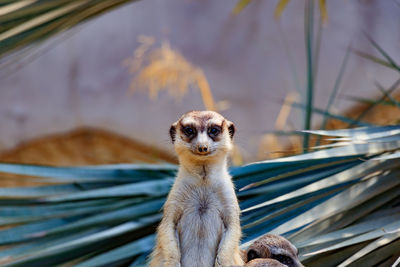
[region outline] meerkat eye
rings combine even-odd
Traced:
[[[291,257],[285,255],[279,254],[277,255],[272,255],[272,258],[277,260],[282,263],[288,266],[294,266],[294,263],[292,259],[291,258]]]
[[[190,136],[194,134],[195,132],[195,130],[191,127],[185,127],[183,130],[184,133],[188,136]]]
[[[219,130],[217,127],[211,127],[208,129],[208,133],[215,136],[216,134],[217,136],[220,132],[220,128]]]

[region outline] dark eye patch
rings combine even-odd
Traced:
[[[181,128],[181,133],[182,131],[185,135],[187,137],[191,138],[191,139],[196,136],[197,132],[195,127],[192,125],[182,125]]]
[[[257,252],[254,250],[252,249],[248,251],[247,256],[247,260],[248,262],[254,259],[259,258],[259,256]]]
[[[207,132],[208,136],[214,141],[218,141],[220,137],[219,138],[221,131],[222,133],[222,127],[218,125],[210,125],[209,127],[208,125]]]
[[[291,257],[285,255],[279,254],[273,254],[272,257],[273,259],[277,260],[283,264],[284,264],[290,267],[294,266],[294,262]]]
[[[209,127],[207,131],[210,136],[217,136],[221,131],[221,127],[216,125],[213,125]]]
[[[184,133],[188,136],[190,136],[194,134],[195,132],[193,128],[189,127],[185,127],[184,129]]]

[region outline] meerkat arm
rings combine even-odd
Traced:
[[[158,247],[158,253],[162,255],[163,263],[164,264],[160,266],[170,267],[168,266],[180,266],[180,260],[181,256],[178,239],[176,235],[176,226],[180,215],[178,210],[168,203],[165,204],[164,211],[164,216],[158,228],[158,238],[157,242],[159,246]]]
[[[216,259],[215,266],[231,266],[233,265],[238,266],[242,266],[244,265],[238,245],[240,241],[241,235],[241,231],[239,217],[239,207],[235,207],[229,214],[226,218],[223,218],[226,228],[223,234],[219,245]]]

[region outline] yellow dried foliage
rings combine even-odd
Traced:
[[[290,0],[279,0],[278,4],[276,6],[274,13],[274,17],[277,19],[281,18],[280,17]],[[326,0],[319,0],[319,7],[322,21],[325,22],[328,20],[328,16],[326,4]],[[310,0],[312,1],[314,0]]]
[[[281,16],[287,5],[291,0],[279,0],[276,6],[274,11],[274,15],[275,19],[279,19]],[[248,5],[249,5],[252,0],[238,0],[233,10],[233,14],[237,15],[238,14]],[[326,4],[326,0],[319,0],[319,7],[322,21],[325,22],[328,20],[328,16]],[[308,0],[311,1],[315,1],[313,0]]]
[[[276,134],[270,133],[261,136],[259,144],[258,159],[261,160],[281,157],[290,155],[301,151],[301,144],[299,136],[289,136],[285,138],[279,138]],[[293,128],[288,121],[289,116],[292,108],[292,104],[298,101],[299,97],[297,92],[292,91],[287,94],[284,101],[285,104],[282,105],[275,122],[275,130],[280,131],[287,131],[294,130],[294,126]]]
[[[274,16],[277,20],[280,17],[283,11],[289,2],[291,0],[280,0],[277,5],[274,12]]]
[[[153,37],[140,36],[138,40],[140,43],[139,47],[134,51],[134,55],[124,61],[131,73],[135,74],[129,89],[133,92],[139,89],[147,89],[149,94],[150,99],[155,100],[161,90],[167,90],[170,95],[179,101],[186,94],[189,88],[195,88],[200,91],[204,105],[207,110],[216,110],[214,101],[208,81],[203,71],[189,62],[182,54],[177,51],[172,49],[169,43],[165,41],[161,43],[161,47],[154,47],[155,41]]]

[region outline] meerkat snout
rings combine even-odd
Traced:
[[[208,144],[199,144],[197,147],[198,152],[202,154],[204,154],[208,153]]]

